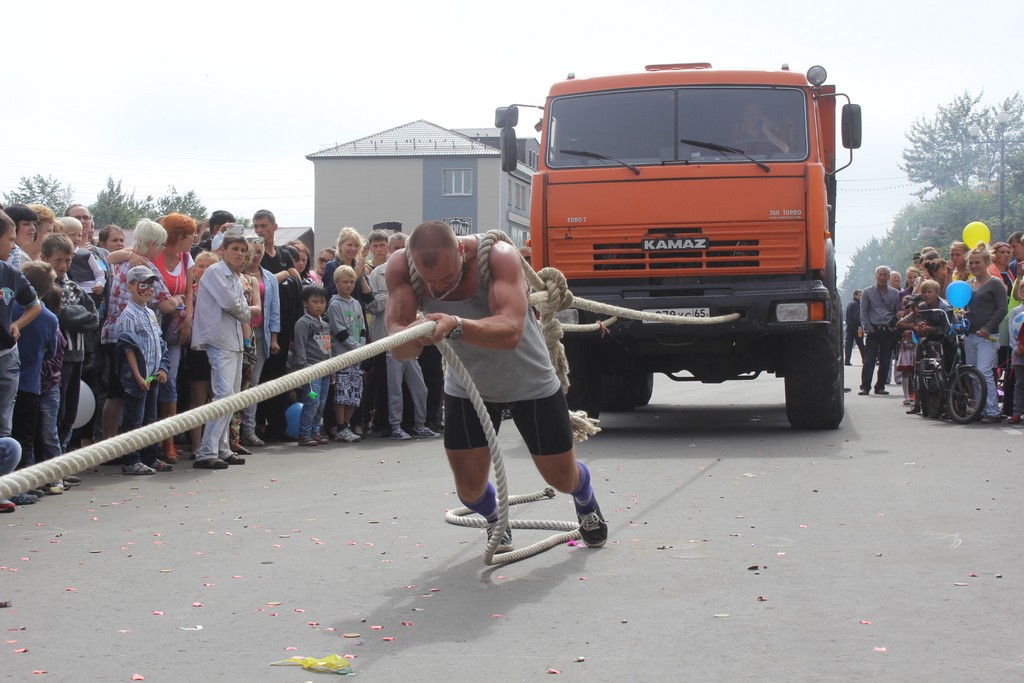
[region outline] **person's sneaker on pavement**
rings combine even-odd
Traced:
[[[599,505],[595,505],[593,509],[590,513],[585,514],[577,513],[579,524],[579,529],[582,539],[587,546],[592,548],[601,547],[606,543],[608,535],[608,526],[602,515]]]
[[[10,500],[17,505],[25,505],[34,504],[39,498],[34,495],[26,493],[22,493],[15,496]]]
[[[156,470],[140,462],[137,462],[130,465],[122,465],[122,474],[131,475],[152,475],[156,473]]]
[[[440,434],[424,426],[419,427],[414,427],[410,433],[413,437],[424,438],[435,438],[440,436]]]
[[[505,529],[501,539],[495,549],[495,553],[500,553],[511,552],[514,548],[511,531],[511,527],[510,526]],[[496,523],[492,523],[487,526],[487,531],[488,541],[490,541],[496,527]]]
[[[361,441],[362,437],[354,433],[351,428],[346,427],[337,431],[334,439],[336,442],[353,443]]]
[[[391,431],[391,438],[395,440],[410,440],[412,437],[400,427],[394,427]]]

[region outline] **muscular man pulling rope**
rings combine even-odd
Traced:
[[[487,255],[491,281],[484,283],[477,262],[480,235],[459,237],[442,221],[419,224],[410,235],[406,249],[395,253],[387,270],[389,297],[386,318],[390,335],[415,324],[419,305],[436,324],[432,337],[422,337],[391,350],[397,360],[416,358],[423,347],[446,339],[473,377],[496,427],[501,423],[501,408],[508,406],[539,472],[551,487],[573,496],[583,541],[590,547],[602,547],[607,539],[607,526],[593,492],[589,470],[584,464],[576,462],[572,431],[564,395],[548,354],[537,320],[527,302],[527,288],[518,252],[508,244],[495,242]],[[491,459],[483,429],[459,380],[450,370],[445,377],[445,448],[461,502],[487,519],[489,537],[498,518],[495,487],[488,480]],[[511,531],[507,529],[496,551],[512,551]]]

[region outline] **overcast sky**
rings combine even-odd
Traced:
[[[928,3],[787,1],[669,2],[544,1],[492,2],[249,2],[124,3],[38,0],[6,3],[1,66],[8,87],[0,147],[0,192],[12,190],[21,175],[50,174],[73,186],[78,200],[91,204],[109,174],[142,195],[195,189],[209,210],[224,208],[249,217],[258,208],[272,208],[283,226],[313,225],[313,171],[304,155],[422,118],[448,128],[491,126],[495,106],[514,102],[542,104],[550,84],[573,72],[578,77],[638,70],[651,63],[707,61],[716,67],[775,69],[785,62],[800,73],[816,63],[827,68],[830,82],[864,108],[864,146],[840,177],[837,240],[842,273],[849,255],[873,235],[882,235],[914,190],[898,167],[909,125],[965,91],[984,94],[992,105],[1020,89],[1022,3],[934,0]],[[529,134],[536,119],[524,109],[520,134]]]

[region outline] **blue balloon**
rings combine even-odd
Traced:
[[[973,292],[970,284],[964,281],[954,281],[948,285],[946,292],[947,301],[955,308],[963,308],[968,304],[972,297]]]
[[[1016,313],[1011,320],[1010,325],[1010,336],[1011,340],[1017,340],[1021,327],[1024,326],[1024,311]]]
[[[286,433],[292,438],[297,439],[299,434],[299,427],[302,408],[302,403],[297,402],[291,405],[286,412]]]

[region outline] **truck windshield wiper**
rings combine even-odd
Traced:
[[[580,150],[560,149],[559,153],[568,155],[577,156],[602,160],[612,161],[621,165],[627,168],[637,175],[640,175],[640,171],[636,166],[612,157],[601,154],[593,151]]]
[[[755,164],[766,172],[771,172],[770,166],[760,161],[754,159],[742,150],[735,148],[715,143],[686,139],[681,139],[680,142],[691,146],[726,153],[738,154]]]

